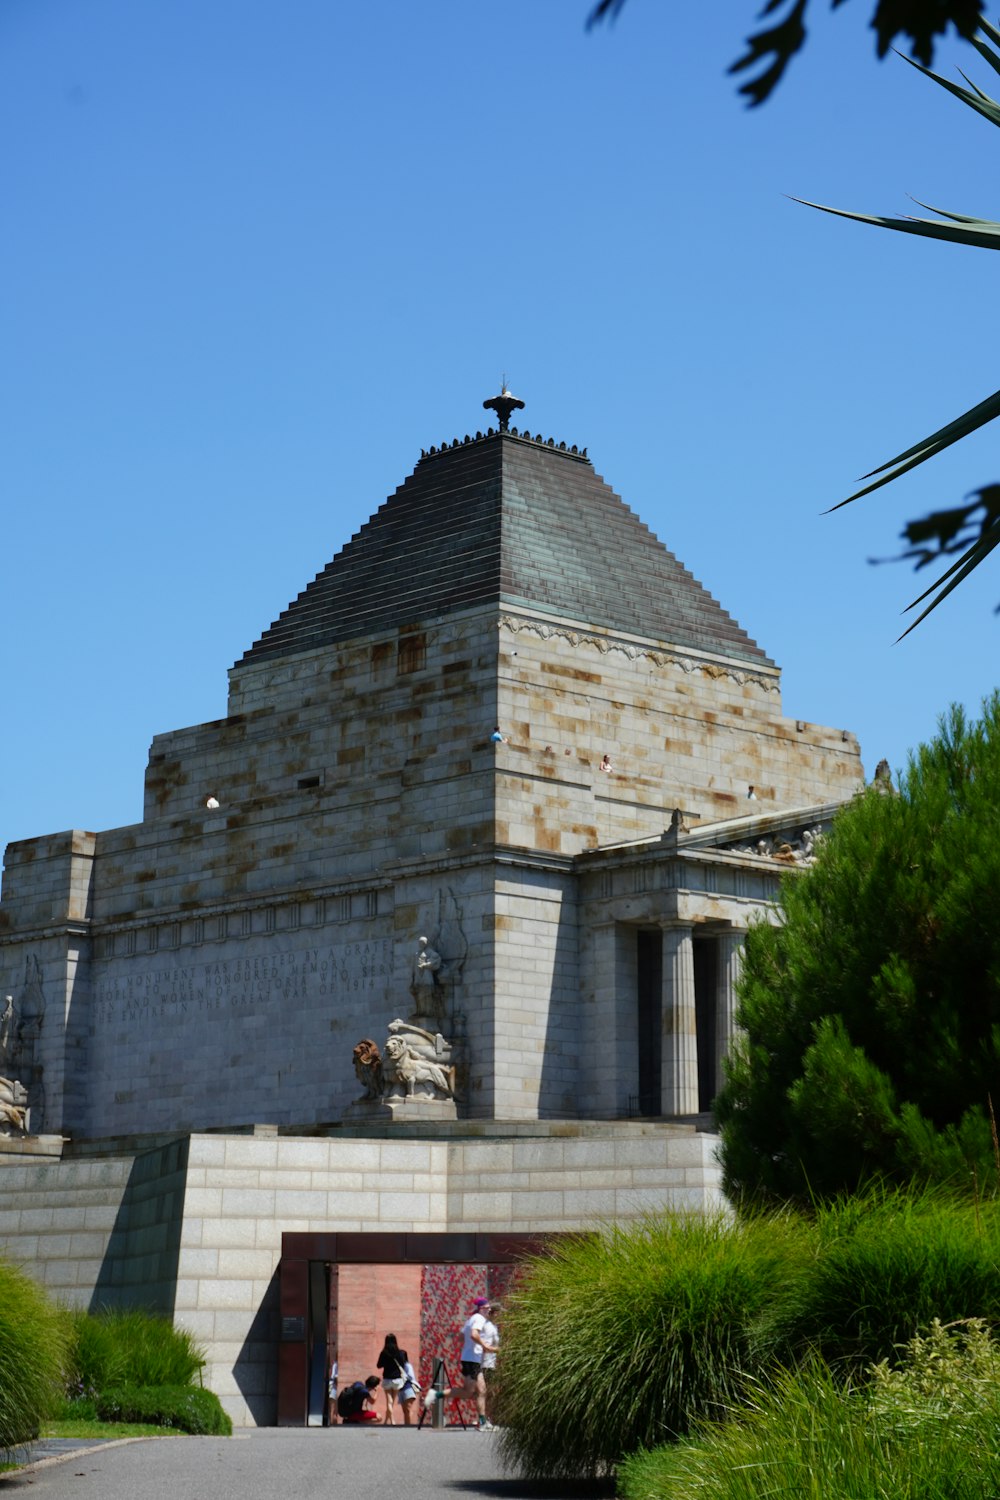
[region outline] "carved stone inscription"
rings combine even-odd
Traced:
[[[113,962],[95,976],[93,1013],[96,1026],[142,1025],[166,1021],[265,1013],[273,1006],[329,1000],[344,1003],[367,994],[388,994],[392,970],[392,942],[387,938],[232,957],[227,957],[141,970],[133,963]]]

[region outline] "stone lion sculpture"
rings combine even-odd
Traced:
[[[26,1095],[23,1087],[15,1081],[0,1077],[0,1135],[25,1134],[27,1117],[26,1106]]]
[[[363,1039],[353,1048],[353,1062],[355,1074],[365,1090],[363,1099],[381,1099],[384,1087],[383,1065],[379,1047],[373,1039]]]
[[[406,1097],[412,1097],[418,1085],[429,1085],[436,1093],[448,1098],[454,1097],[455,1069],[451,1066],[446,1067],[420,1054],[411,1047],[404,1036],[391,1035],[385,1047],[387,1083],[391,1087],[392,1083],[401,1084]]]

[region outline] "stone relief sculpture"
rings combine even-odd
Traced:
[[[32,954],[26,957],[24,990],[20,1005],[15,1008],[13,995],[6,994],[0,1016],[0,1134],[40,1134],[43,1124],[44,1102],[43,1067],[40,1054],[40,1041],[45,1011],[41,969],[37,957]]]
[[[430,1021],[444,1022],[454,1008],[454,989],[461,981],[468,945],[462,924],[462,911],[451,888],[438,891],[436,922],[430,937],[421,934],[412,962],[410,992],[416,1003],[415,1015]]]
[[[785,835],[765,836],[752,845],[733,846],[730,852],[776,861],[783,864],[797,866],[807,866],[814,863],[824,837],[822,827],[802,829],[798,837]]]
[[[803,862],[814,859],[823,838],[822,832],[819,828],[811,829],[806,828],[802,834],[802,856]]]
[[[397,1019],[389,1024],[389,1038],[386,1044],[383,1066],[386,1096],[402,1093],[411,1099],[418,1091],[425,1096],[447,1099],[454,1098],[455,1070],[451,1060],[452,1047],[440,1033],[432,1033],[414,1024]]]
[[[0,1017],[0,1136],[27,1135],[27,1124],[28,1093],[18,1075],[18,1057],[19,1049],[12,994],[6,994]]]
[[[454,1101],[456,1071],[452,1058],[452,1047],[440,1032],[432,1033],[410,1022],[397,1019],[388,1024],[389,1035],[383,1054],[372,1039],[363,1039],[353,1050],[354,1071],[365,1091],[357,1103],[377,1102],[398,1103],[402,1100]]]
[[[27,1094],[22,1085],[15,1081],[0,1077],[0,1136],[27,1135]]]
[[[13,997],[10,993],[4,996],[4,1006],[0,1016],[0,1075],[4,1072],[9,1061],[12,1061],[10,1040],[13,1023]]]
[[[352,1109],[380,1104],[395,1112],[411,1107],[437,1111],[434,1117],[455,1118],[458,1081],[468,1073],[464,1049],[458,1037],[462,1030],[462,1018],[454,1004],[469,946],[462,925],[462,911],[452,889],[438,891],[436,920],[431,936],[420,934],[411,962],[409,987],[415,1007],[407,1019],[397,1018],[389,1023],[387,1040],[381,1052],[374,1039],[365,1038],[353,1048],[354,1073],[365,1090]]]
[[[443,962],[441,955],[431,946],[426,936],[419,936],[418,941],[418,950],[414,958],[410,992],[417,998],[422,990],[433,990],[439,982],[436,977],[442,966]]]

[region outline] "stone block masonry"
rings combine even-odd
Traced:
[[[277,1267],[282,1234],[538,1234],[671,1209],[721,1205],[713,1136],[694,1128],[710,1111],[732,1032],[740,941],[749,921],[772,906],[782,874],[808,865],[838,808],[862,782],[858,746],[851,734],[784,717],[777,666],[596,474],[584,452],[512,430],[457,440],[424,454],[410,476],[230,670],[227,717],[154,737],[146,771],[142,822],[103,832],[61,832],[9,846],[0,905],[0,998],[13,997],[0,1073],[26,1092],[32,1136],[0,1153],[0,1245],[73,1302],[153,1302],[206,1343],[209,1381],[237,1421],[274,1421],[279,1347]],[[362,1103],[351,1052],[362,1037],[384,1045],[390,1021],[420,1015],[454,1048],[457,1120],[435,1126],[381,1100]],[[362,1361],[379,1314],[413,1312],[392,1273],[372,1262],[371,1303],[343,1332]],[[414,984],[419,935],[443,960],[431,986]]]
[[[484,1139],[459,1126],[439,1126],[435,1135],[415,1138],[357,1138],[339,1133],[322,1136],[200,1134],[168,1141],[139,1152],[97,1155],[95,1147],[42,1166],[6,1159],[0,1201],[0,1253],[24,1264],[54,1296],[72,1305],[94,1307],[106,1303],[154,1307],[196,1336],[207,1352],[206,1385],[217,1393],[237,1425],[274,1423],[278,1337],[277,1278],[282,1233],[462,1232],[494,1229],[511,1233],[578,1230],[651,1211],[722,1206],[714,1138],[689,1126],[652,1125],[526,1126]],[[388,1329],[373,1326],[374,1306],[386,1316],[396,1307],[397,1272],[383,1268],[377,1303],[358,1309],[349,1352],[356,1358]]]

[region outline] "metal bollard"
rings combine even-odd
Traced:
[[[445,1426],[445,1419],[444,1400],[440,1398],[435,1401],[432,1411],[432,1429],[437,1430],[443,1430]],[[444,1360],[437,1356],[434,1363],[432,1381],[432,1386],[439,1391],[445,1388]]]

